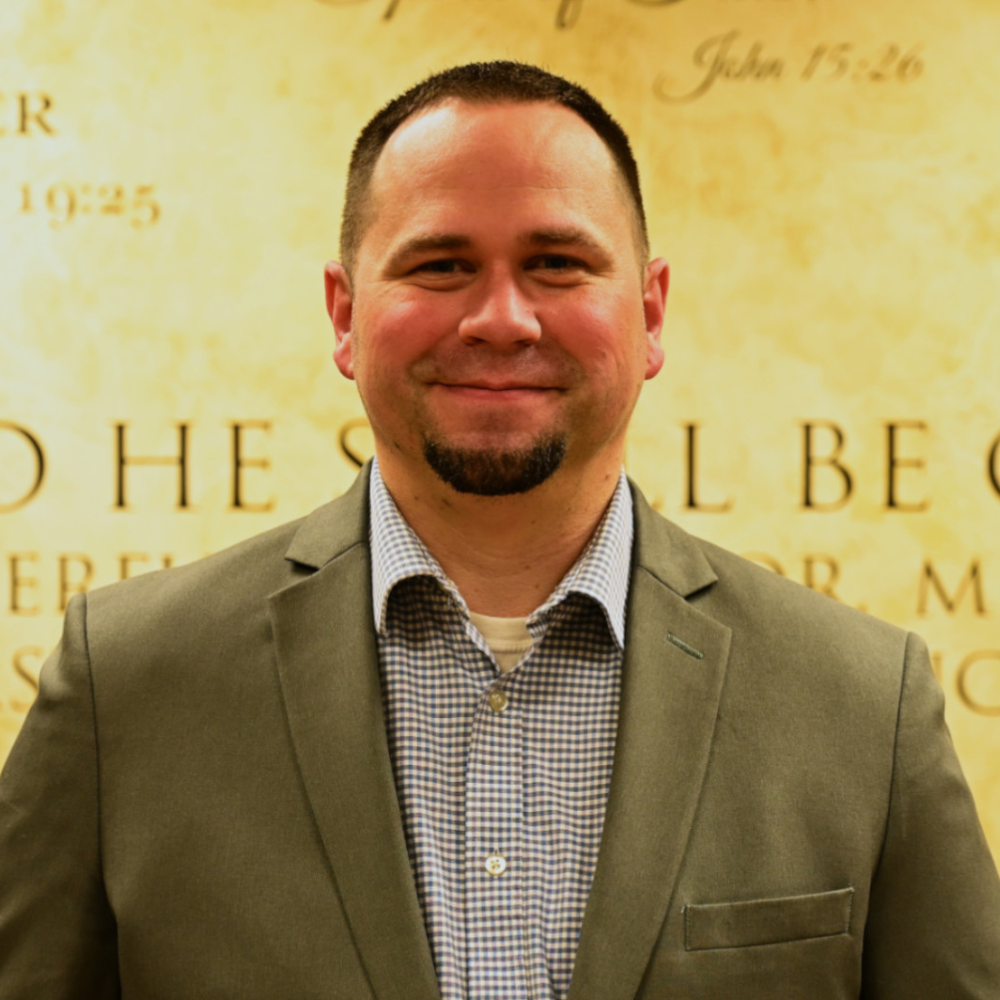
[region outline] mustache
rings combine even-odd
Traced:
[[[437,383],[449,385],[490,384],[500,383],[520,386],[546,388],[568,388],[578,383],[580,378],[579,365],[571,358],[564,356],[543,357],[536,354],[531,357],[521,353],[510,357],[496,356],[479,356],[465,352],[421,357],[411,366],[410,373],[417,380],[426,384]]]

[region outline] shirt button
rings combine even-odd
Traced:
[[[497,877],[502,875],[507,869],[507,862],[505,858],[498,853],[487,858],[485,862],[486,871],[490,874]]]
[[[493,689],[489,695],[489,703],[491,708],[494,713],[498,714],[502,712],[508,707],[509,699],[505,692],[499,689]]]

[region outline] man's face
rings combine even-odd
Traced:
[[[659,335],[667,284],[666,265],[660,260],[644,267],[638,257],[631,210],[607,148],[586,123],[568,109],[549,103],[481,105],[449,100],[402,124],[384,148],[371,181],[371,222],[362,239],[351,281],[337,264],[327,267],[327,299],[338,342],[335,357],[342,374],[356,380],[375,436],[380,460],[418,483],[433,472],[462,492],[504,494],[529,490],[555,472],[600,463],[617,473],[627,423],[643,380],[654,376],[662,364]]]

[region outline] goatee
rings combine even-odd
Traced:
[[[566,436],[558,435],[540,441],[527,448],[511,450],[477,450],[452,447],[440,441],[429,438],[424,441],[424,457],[435,473],[458,492],[483,496],[503,496],[527,492],[546,481],[560,466],[566,452]]]

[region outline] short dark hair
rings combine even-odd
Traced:
[[[354,146],[349,166],[340,237],[340,257],[348,272],[352,272],[363,235],[368,225],[370,183],[380,154],[393,133],[408,119],[418,113],[452,98],[482,104],[552,102],[568,108],[589,124],[608,149],[623,181],[634,211],[638,246],[644,256],[648,256],[648,235],[637,167],[629,141],[623,129],[599,102],[585,89],[535,66],[513,61],[490,61],[456,66],[430,76],[385,105],[363,128]]]

